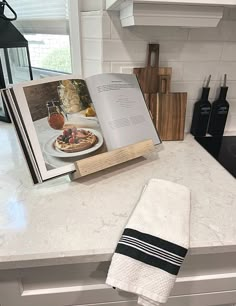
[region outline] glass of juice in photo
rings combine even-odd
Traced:
[[[49,101],[48,103],[47,101],[48,117],[48,122],[51,128],[58,130],[62,129],[64,125],[65,121],[65,117],[59,101]]]

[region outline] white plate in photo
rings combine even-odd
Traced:
[[[56,140],[57,137],[62,134],[61,130],[58,134],[56,134],[52,137],[49,138],[44,144],[43,149],[45,154],[48,154],[52,156],[62,158],[66,158],[80,156],[90,153],[94,152],[95,151],[101,147],[103,143],[103,138],[101,134],[101,133],[96,130],[87,128],[85,128],[83,129],[91,132],[98,137],[98,142],[92,147],[88,149],[81,151],[72,153],[68,153],[58,150],[60,149],[55,148],[54,144]]]
[[[89,120],[98,121],[98,120],[97,116],[86,116],[85,114],[86,110],[81,111],[76,113],[68,113],[67,115],[68,123],[70,123],[70,121],[74,122],[72,121],[78,122],[82,119]]]

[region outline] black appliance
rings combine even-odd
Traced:
[[[195,137],[196,141],[212,155],[218,162],[236,178],[236,136],[223,136],[221,137]]]

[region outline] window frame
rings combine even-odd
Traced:
[[[82,69],[81,46],[81,28],[80,21],[81,23],[80,12],[80,2],[76,0],[68,0],[68,20],[66,20],[66,25],[64,25],[63,33],[57,26],[52,27],[53,23],[58,22],[53,20],[37,21],[32,20],[32,27],[30,33],[30,26],[31,21],[25,21],[26,28],[25,34],[39,34],[34,31],[37,29],[43,29],[40,34],[69,34],[70,47],[71,61],[72,74],[82,75]],[[27,59],[25,58],[25,54],[19,48],[14,56],[14,61],[18,64],[11,66],[12,70],[12,74],[19,77],[14,78],[20,81],[24,81],[29,79],[29,74],[27,65],[24,64],[27,63]],[[50,76],[60,75],[67,74],[66,72],[62,72],[38,67],[32,67],[34,78],[40,78]],[[19,21],[19,24],[22,24],[22,21]],[[18,22],[16,20],[16,27]]]

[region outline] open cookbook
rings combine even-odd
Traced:
[[[133,144],[145,140],[152,138],[154,145],[160,144],[160,139],[154,126],[135,75],[127,74],[100,74],[83,79],[72,76],[62,76],[38,80],[15,85],[2,91],[3,98],[7,107],[14,125],[29,167],[34,183],[40,183],[54,177],[75,171],[74,162],[87,157]]]

